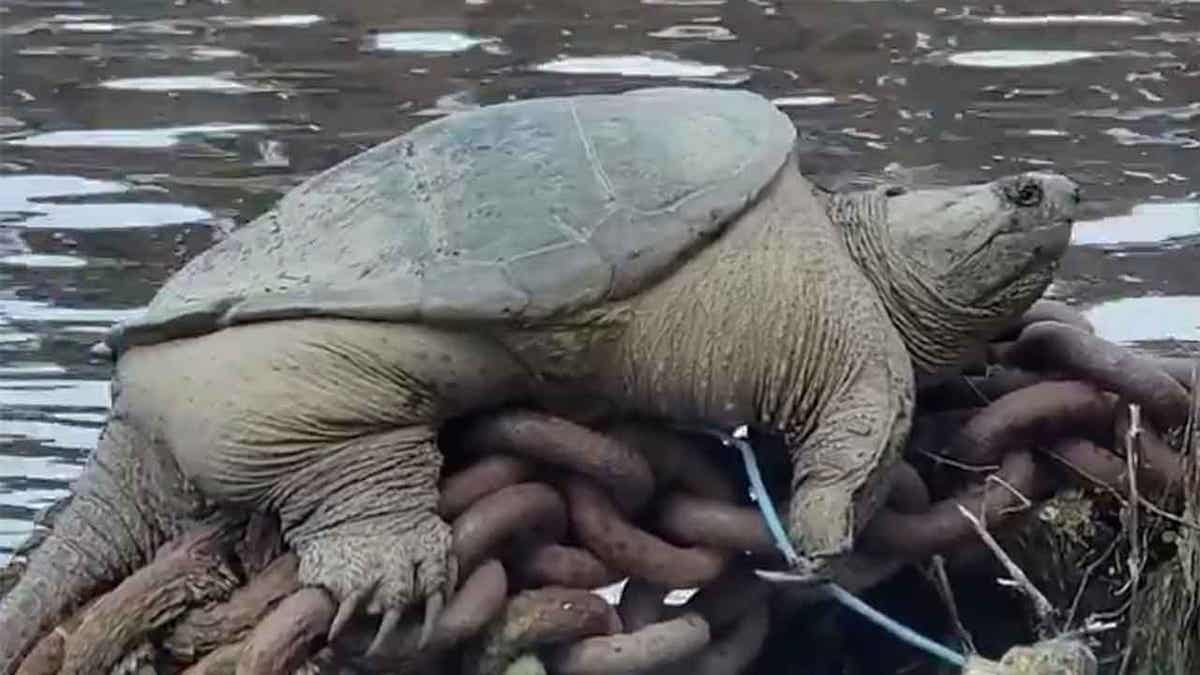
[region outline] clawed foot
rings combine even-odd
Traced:
[[[812,489],[802,489],[793,496],[789,517],[789,537],[801,559],[791,572],[816,579],[828,576],[832,573],[831,567],[853,552],[854,535],[852,525],[853,519],[851,497],[836,488]]]
[[[405,612],[419,601],[424,601],[424,617],[419,642],[421,648],[428,642],[439,615],[457,583],[457,562],[450,553],[451,533],[449,526],[436,516],[431,516],[418,526],[400,534],[384,533],[373,535],[332,532],[305,542],[297,548],[300,559],[299,578],[302,584],[321,587],[330,592],[340,604],[329,630],[328,641],[332,643],[360,609],[369,615],[382,616],[379,629],[366,654],[371,656],[377,653],[395,631]]]

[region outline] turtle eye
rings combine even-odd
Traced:
[[[885,187],[884,194],[887,197],[894,197],[904,195],[906,191],[905,187],[897,185],[893,185]]]
[[[1014,196],[1014,201],[1021,206],[1036,206],[1042,201],[1043,195],[1042,189],[1038,183],[1033,181],[1029,181],[1021,184]]]

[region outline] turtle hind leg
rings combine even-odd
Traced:
[[[900,457],[910,424],[911,392],[899,386],[885,368],[874,368],[868,363],[825,408],[815,429],[805,439],[787,438],[793,465],[792,491],[788,524],[791,536],[800,556],[817,572],[834,559],[849,552],[853,547],[856,533],[863,527],[886,496],[888,468]]]
[[[337,625],[359,611],[386,617],[385,629],[409,606],[427,597],[434,600],[453,581],[449,526],[436,515],[442,457],[434,442],[439,422],[503,397],[524,374],[502,348],[479,336],[413,325],[326,319],[304,319],[237,326],[205,336],[151,347],[125,357],[125,370],[131,374],[127,394],[137,393],[141,414],[158,422],[181,467],[214,503],[278,515],[284,540],[300,559],[300,579],[306,585],[325,588],[344,608]]]
[[[12,674],[43,632],[54,627],[96,594],[117,583],[147,562],[161,544],[180,533],[193,519],[201,516],[202,504],[195,492],[189,489],[172,457],[140,431],[120,413],[120,396],[100,438],[96,450],[73,486],[71,501],[57,518],[47,539],[32,554],[26,571],[13,589],[0,602],[0,675]]]
[[[330,629],[334,635],[358,612],[383,616],[376,645],[380,644],[406,611],[422,603],[434,616],[454,588],[457,566],[451,555],[451,529],[436,513],[438,498],[437,482],[442,462],[432,429],[425,426],[411,426],[354,439],[312,455],[313,462],[283,480],[276,490],[285,538],[300,558],[299,578],[302,584],[324,588],[339,602],[339,610]]]

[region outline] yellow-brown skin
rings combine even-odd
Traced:
[[[847,550],[852,539],[854,499],[896,454],[907,432],[912,398],[912,371],[904,347],[866,278],[842,252],[815,194],[789,182],[802,178],[788,175],[718,243],[703,250],[676,274],[634,299],[585,313],[590,329],[556,331],[550,340],[538,328],[485,335],[411,325],[316,319],[249,324],[201,337],[130,350],[121,360],[118,377],[131,424],[160,430],[184,474],[211,500],[280,512],[288,541],[301,555],[301,579],[346,598],[375,575],[382,581],[370,594],[377,609],[408,605],[447,588],[449,528],[435,515],[440,458],[433,446],[435,431],[444,419],[540,392],[539,382],[553,371],[556,393],[566,386],[609,398],[633,414],[728,426],[749,422],[788,434],[797,473],[791,520],[794,535],[807,555],[821,558]],[[804,251],[809,264],[796,268],[796,251]]]
[[[888,465],[897,457],[909,427],[913,397],[913,353],[920,368],[944,367],[1040,295],[1067,235],[1039,235],[1055,246],[1032,265],[1012,246],[1013,261],[977,284],[984,313],[947,296],[972,289],[926,293],[910,308],[907,283],[891,284],[896,256],[909,224],[871,216],[883,194],[821,197],[790,164],[759,201],[714,242],[661,282],[627,301],[593,308],[549,325],[449,328],[336,319],[301,319],[242,325],[207,335],[128,350],[117,365],[113,414],[88,470],[111,477],[100,486],[80,481],[77,508],[61,517],[56,535],[41,548],[29,568],[59,571],[27,575],[0,608],[0,674],[8,675],[36,634],[71,609],[72,599],[129,572],[161,542],[210,507],[269,510],[280,514],[287,542],[300,554],[302,582],[326,588],[344,603],[344,614],[359,609],[397,619],[400,611],[454,588],[456,563],[449,559],[449,527],[435,514],[441,458],[433,440],[440,422],[462,413],[530,396],[556,396],[567,390],[605,396],[629,413],[727,426],[748,423],[784,433],[794,469],[789,525],[794,542],[815,571],[828,571],[878,505]],[[950,248],[972,249],[975,230],[1070,217],[1074,186],[1060,177],[1027,179],[1045,184],[1048,213],[1010,211],[1000,188],[979,188],[962,199],[965,222],[948,226]],[[89,533],[99,517],[122,522],[111,542]],[[924,319],[955,334],[955,340],[923,340]],[[919,206],[942,193],[931,193],[903,207]]]

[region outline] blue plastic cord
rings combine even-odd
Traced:
[[[743,426],[738,428],[731,434],[719,429],[686,427],[690,430],[699,431],[718,437],[724,445],[736,448],[740,453],[750,484],[753,497],[777,546],[791,567],[795,567],[802,560],[794,548],[767,492],[752,448],[746,440],[747,428]],[[813,585],[839,603],[889,632],[899,639],[959,668],[965,667],[966,661],[964,656],[934,640],[923,635],[878,611],[831,580],[815,580]],[[807,581],[801,577],[797,577],[797,581]]]
[[[776,545],[782,552],[789,567],[796,567],[801,561],[791,542],[770,498],[762,478],[753,449],[747,441],[743,440],[742,434],[747,433],[744,425],[722,440],[727,445],[732,444],[741,454],[751,487],[751,495],[758,506],[775,541]]]

